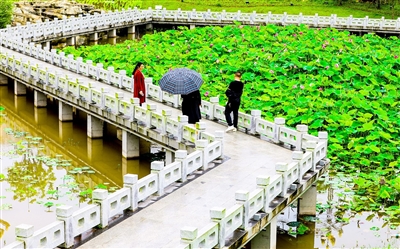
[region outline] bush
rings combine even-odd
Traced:
[[[13,0],[1,0],[0,3],[0,28],[5,28],[6,26],[7,25],[11,23],[12,16],[13,10]]]

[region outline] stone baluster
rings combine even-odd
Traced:
[[[131,201],[130,210],[135,211],[138,207],[138,190],[137,185],[138,179],[138,175],[134,174],[127,174],[123,176],[123,186],[130,189]]]
[[[98,225],[102,228],[104,228],[108,226],[108,222],[109,218],[108,216],[109,212],[109,208],[107,199],[108,195],[108,191],[104,189],[97,189],[92,192],[92,194],[93,202],[99,204],[100,206],[100,225]]]
[[[165,180],[163,176],[160,176],[160,172],[164,169],[164,162],[162,161],[155,161],[151,162],[151,173],[153,174],[157,174],[158,184],[158,186],[157,195],[160,196],[164,195],[164,190]]]
[[[185,160],[187,158],[187,154],[188,154],[186,150],[178,150],[176,151],[175,152],[175,161],[177,162],[181,162],[182,171],[181,169],[182,175],[180,181],[182,182],[186,182],[187,178],[187,166]]]
[[[16,237],[17,235],[17,240],[23,241],[24,243],[25,248],[32,248],[33,238],[34,230],[34,226],[32,225],[26,224],[22,224],[17,226],[16,225],[15,231]]]
[[[283,118],[276,118],[275,117],[274,122],[276,126],[273,142],[275,143],[279,143],[280,127],[283,127],[285,124],[285,119]]]
[[[249,202],[249,198],[250,194],[248,191],[244,191],[240,190],[238,191],[236,191],[235,195],[236,203],[240,205],[243,205],[244,209],[243,215],[243,219],[241,229],[242,229],[246,230],[249,226],[249,225],[248,221],[250,220],[249,213],[250,209]]]
[[[199,139],[201,140],[196,140],[195,144],[196,148],[196,150],[202,151],[203,157],[203,164],[202,168],[204,171],[208,169],[208,164],[209,162],[208,157],[204,151],[208,144],[208,141],[204,139]]]
[[[62,244],[62,247],[67,248],[71,248],[74,244],[73,218],[72,216],[73,212],[73,207],[64,205],[57,207],[56,210],[57,220],[64,221],[64,244]],[[30,247],[25,247],[28,248]]]
[[[217,248],[223,248],[225,245],[225,239],[226,227],[224,222],[222,222],[226,215],[226,210],[227,209],[223,208],[215,207],[217,208],[212,208],[210,211],[211,220],[219,224],[218,229],[219,229],[218,236],[218,244]]]
[[[194,227],[190,227],[186,226],[180,230],[180,236],[181,240],[183,243],[187,243],[189,244],[193,242],[197,237],[198,231],[198,229]]]

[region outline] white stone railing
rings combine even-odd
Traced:
[[[258,212],[271,213],[278,202],[275,198],[280,197],[288,198],[293,193],[296,186],[295,182],[301,184],[308,180],[311,175],[318,171],[317,166],[321,160],[326,158],[327,136],[327,132],[320,132],[321,139],[318,142],[312,141],[306,144],[307,152],[294,151],[292,156],[293,160],[291,163],[277,163],[275,168],[277,174],[268,176],[260,176],[256,178],[257,188],[250,192],[241,190],[237,191],[235,195],[236,200],[236,204],[227,208],[217,207],[210,210],[211,222],[199,230],[198,228],[187,226],[181,229],[181,239],[184,244],[188,244],[186,248],[224,248],[226,240],[230,239],[236,229],[243,229],[247,231],[251,231],[250,223]],[[321,163],[324,167],[326,164]]]
[[[198,129],[205,130],[205,127],[199,126],[195,128],[189,126],[185,126],[185,118],[171,120],[170,113],[157,113],[154,106],[149,105],[139,106],[137,101],[129,96],[125,97],[123,92],[118,93],[109,93],[107,88],[96,89],[85,81],[84,77],[78,78],[71,78],[67,75],[62,75],[61,71],[48,69],[46,63],[36,64],[27,60],[6,53],[0,52],[0,64],[27,79],[31,78],[34,82],[42,84],[48,89],[56,90],[63,94],[76,99],[82,100],[89,105],[105,110],[114,115],[124,117],[124,119],[132,121],[139,121],[141,125],[147,128],[155,128],[161,134],[174,138],[179,142],[183,139],[192,143],[200,137],[201,133]],[[299,125],[294,129],[285,126],[285,120],[282,118],[275,118],[274,122],[261,119],[261,111],[252,109],[251,114],[247,114],[239,112],[239,118],[238,127],[251,134],[259,136],[263,139],[292,148],[299,150],[305,149],[305,143],[310,140],[318,142],[318,138],[308,134],[308,127],[304,125]],[[94,66],[89,62],[87,66],[79,67],[85,63],[79,64],[81,60],[76,61],[71,56],[65,57],[61,52],[60,57],[61,64],[65,65],[65,69],[70,70],[70,65],[74,65],[76,72],[80,73],[79,68],[88,68],[89,74],[98,76],[99,80],[106,82],[112,87],[123,87],[121,82],[122,78],[129,82],[129,89],[133,85],[131,77],[123,76],[124,71],[119,74],[112,73],[114,69],[104,70],[100,63]],[[180,95],[172,95],[167,94],[158,86],[153,84],[151,78],[146,78],[147,96],[148,98],[174,106],[179,106]],[[219,98],[213,97],[210,102],[202,100],[201,114],[206,118],[220,122],[225,123],[224,107],[219,105]],[[113,84],[108,80],[115,76],[117,80]],[[42,50],[34,46],[30,48]]]
[[[16,235],[19,240],[3,247],[4,249],[19,248],[55,248],[59,246],[70,247],[74,245],[74,237],[86,232],[95,227],[107,227],[111,219],[129,209],[133,211],[139,208],[139,204],[152,197],[164,195],[167,188],[178,181],[184,182],[190,174],[197,170],[203,169],[207,169],[207,165],[221,156],[221,141],[216,141],[210,144],[205,140],[197,140],[197,150],[189,154],[186,150],[180,150],[176,151],[176,161],[164,166],[164,162],[160,161],[155,161],[151,163],[151,174],[139,179],[137,175],[128,174],[124,176],[124,187],[113,193],[109,194],[107,190],[99,189],[93,191],[93,199],[94,203],[75,211],[70,206],[61,206],[56,208],[57,217],[58,221],[54,222],[35,232],[32,225],[22,224],[16,227]]]
[[[219,12],[205,11],[198,11],[194,10],[190,11],[159,9],[138,10],[137,8],[112,12],[104,12],[100,14],[67,18],[66,19],[50,21],[13,27],[9,26],[6,29],[0,30],[0,35],[7,33],[15,39],[22,40],[26,40],[75,35],[86,32],[106,30],[112,28],[124,27],[150,21],[155,23],[159,21],[182,22],[200,24],[206,25],[211,24],[218,25],[231,24],[235,21],[239,21],[245,24],[255,25],[268,24],[268,23],[282,25],[297,25],[304,24],[316,27],[329,27],[341,29],[359,29],[379,31],[400,31],[400,18],[396,19],[386,19],[383,17],[379,19],[371,19],[367,16],[363,18],[355,18],[351,15],[348,17],[337,17],[336,13],[329,16],[309,15],[304,15],[300,12],[298,15],[278,14],[273,14],[269,12],[265,14],[259,14],[255,12],[249,13],[243,13],[239,10],[236,12],[229,12],[223,11]]]

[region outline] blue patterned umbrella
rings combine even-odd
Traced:
[[[177,68],[165,73],[159,82],[160,88],[164,91],[174,94],[182,94],[186,95],[199,89],[203,82],[201,75],[195,71],[187,68]]]

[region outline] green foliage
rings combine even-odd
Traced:
[[[287,121],[287,125],[294,127],[298,124],[308,124],[310,133],[316,135],[318,131],[328,130],[330,136],[328,152],[334,166],[337,170],[349,173],[363,172],[373,174],[362,177],[375,188],[365,190],[380,202],[400,200],[399,191],[391,185],[386,188],[380,188],[379,179],[373,176],[385,176],[386,184],[397,184],[400,158],[400,124],[398,116],[398,107],[400,103],[400,40],[395,37],[384,39],[372,34],[357,36],[331,29],[312,29],[306,26],[290,26],[282,27],[271,25],[255,27],[238,25],[233,26],[197,28],[191,31],[184,28],[144,36],[140,41],[127,41],[123,44],[102,46],[82,47],[77,50],[71,47],[64,49],[67,55],[71,53],[97,63],[103,63],[105,67],[112,66],[117,70],[125,70],[131,73],[136,61],[142,61],[146,65],[144,73],[147,77],[152,77],[155,84],[169,68],[188,67],[201,73],[205,82],[201,89],[205,99],[212,96],[220,96],[220,104],[226,103],[224,92],[235,71],[240,70],[244,72],[242,79],[246,82],[242,103],[241,111],[249,113],[253,109],[261,110],[263,118],[284,117]]]
[[[13,10],[13,0],[1,0],[0,3],[0,29],[7,27],[5,26],[11,23],[11,22]]]

